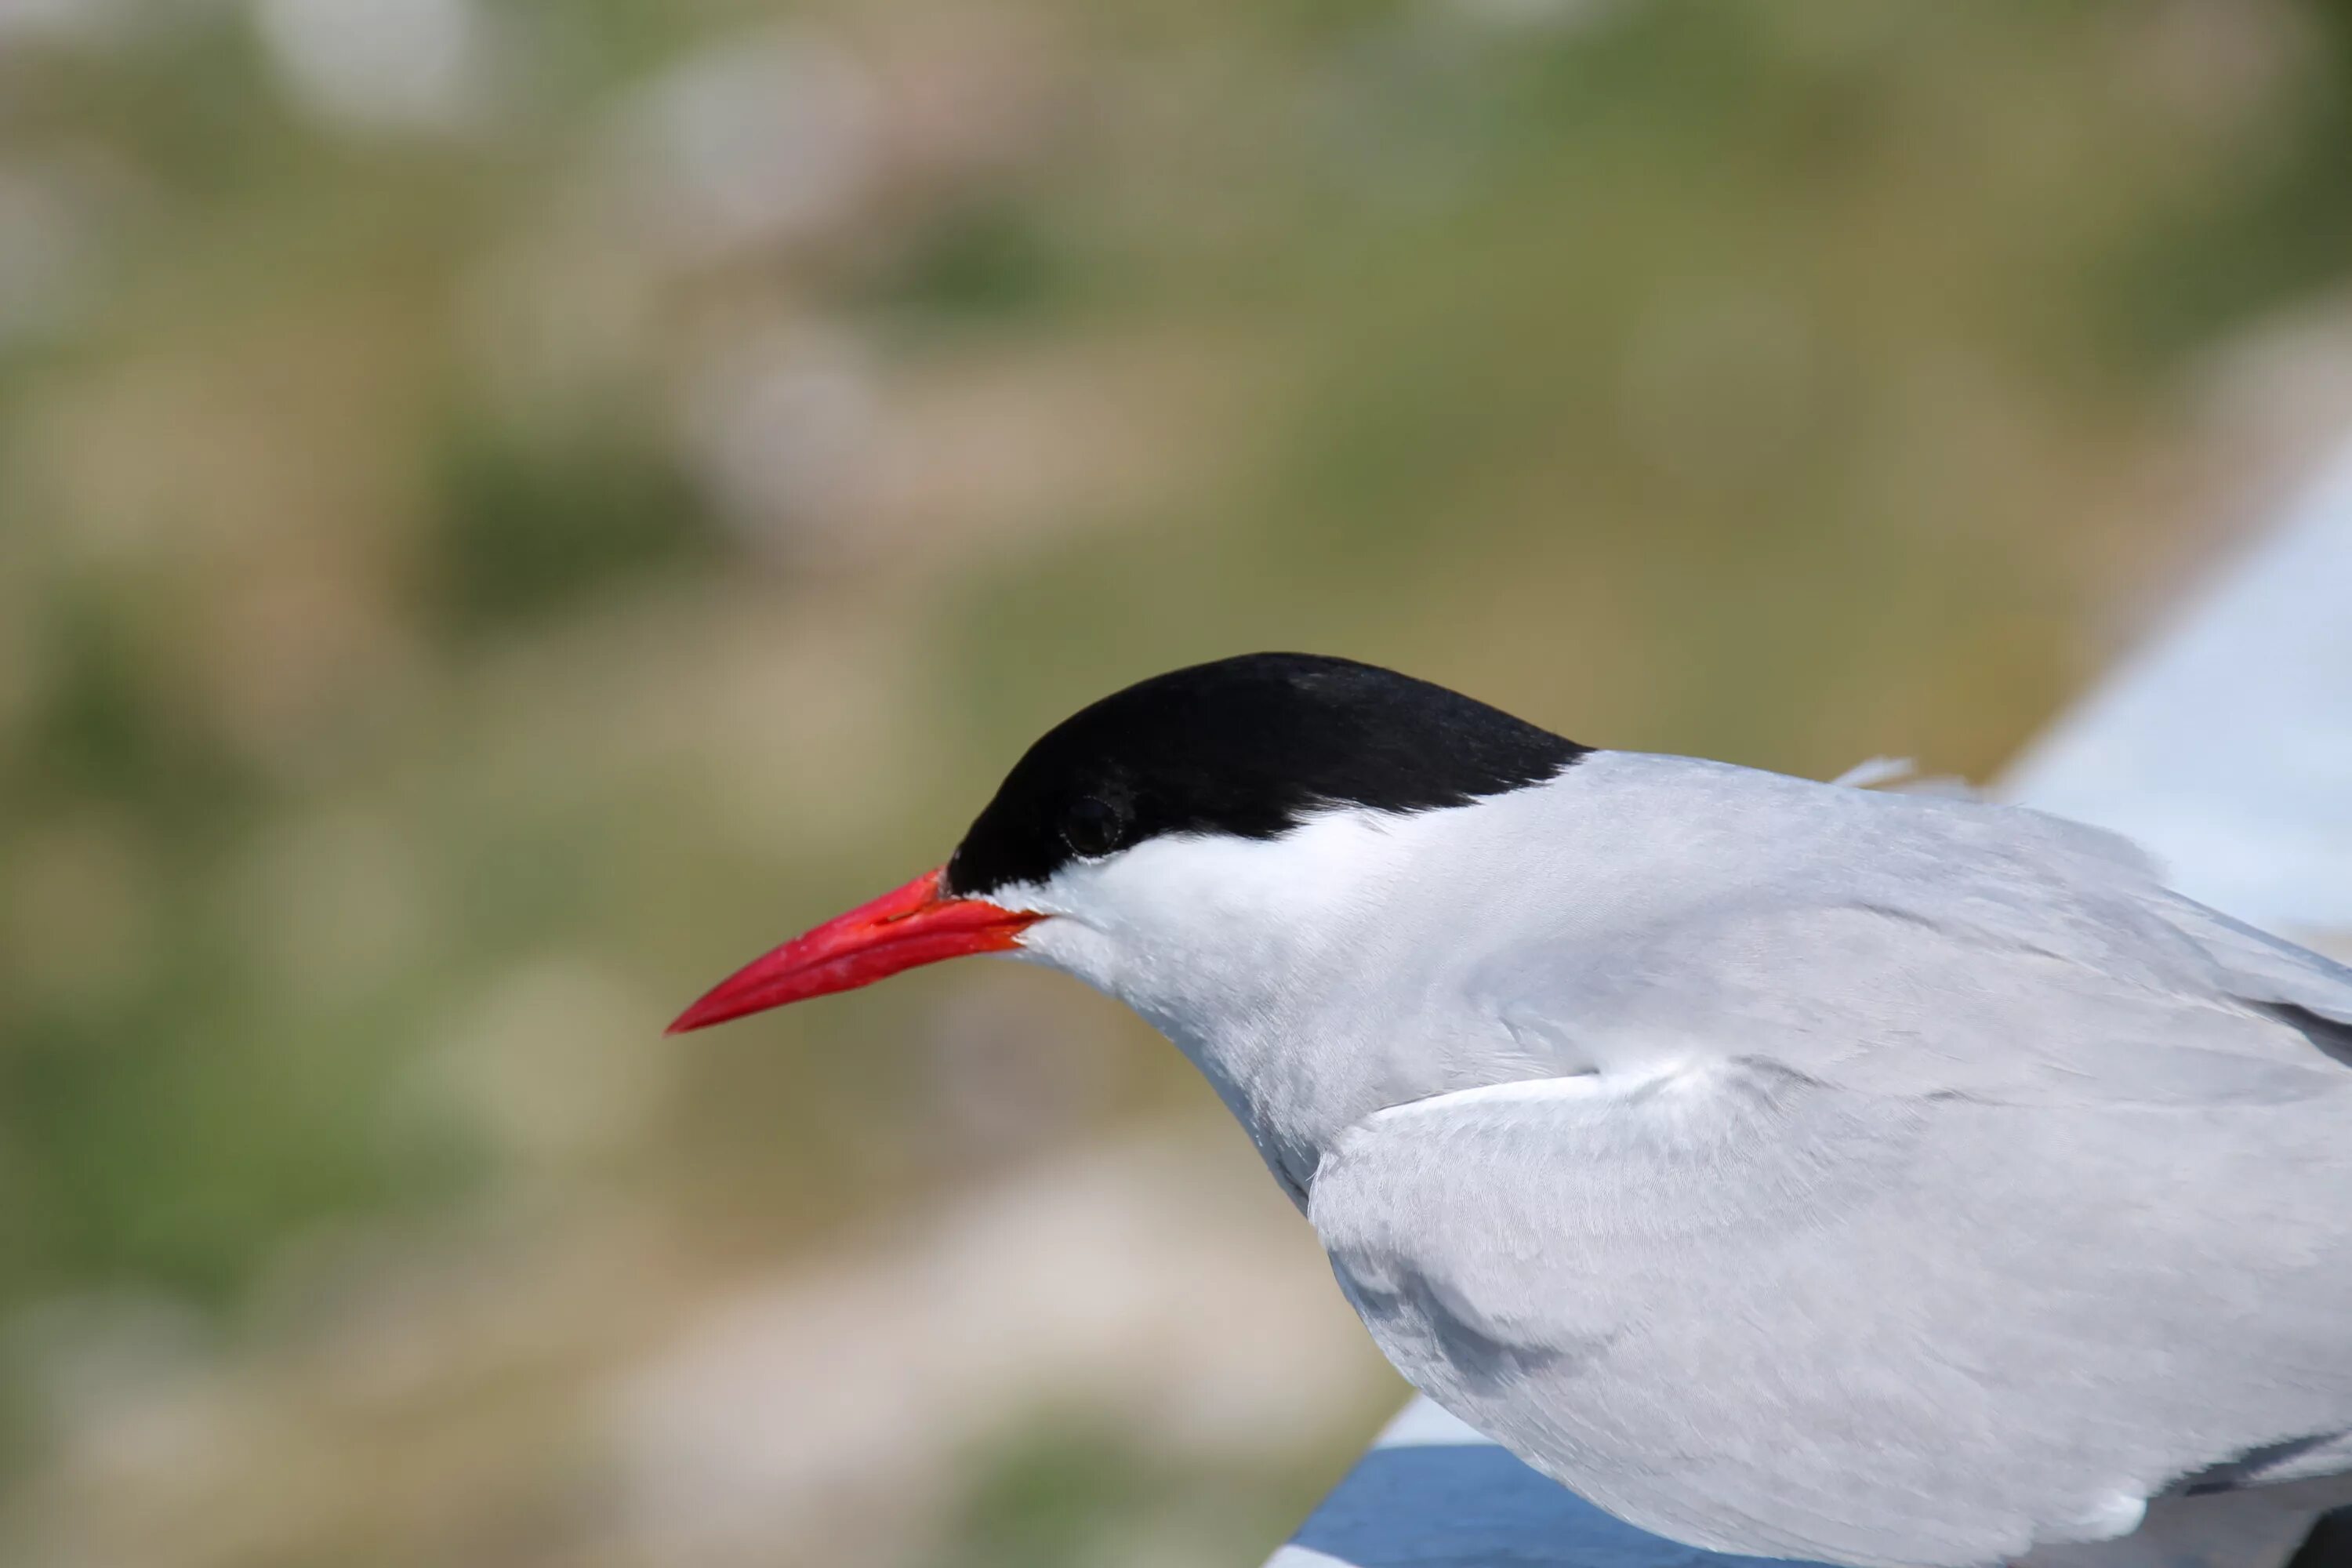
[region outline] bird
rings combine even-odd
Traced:
[[[2352,1500],[2352,969],[2185,898],[2126,839],[2011,804],[1827,784],[1707,760],[1585,746],[1444,687],[1336,656],[1260,652],[1177,669],[1115,691],[1049,730],[1019,758],[944,865],[766,953],[710,989],[670,1026],[688,1031],[964,954],[995,953],[1055,969],[1126,1003],[1196,1065],[1318,1237],[1347,1300],[1406,1382],[1537,1468],[1634,1525],[1706,1550],[1879,1568],[2278,1568],[2325,1510]]]

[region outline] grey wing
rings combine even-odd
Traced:
[[[1663,1532],[1723,1550],[1895,1563],[1985,1563],[2043,1542],[2115,1534],[2166,1489],[2251,1484],[2352,1466],[2352,972],[2177,897],[2110,839],[2010,808],[1891,801],[1840,825],[1865,846],[1802,842],[1749,889],[1726,887],[1664,914],[1497,956],[1476,986],[1516,1032],[1542,1031],[1591,1077],[1476,1089],[1385,1110],[1352,1130],[1318,1172],[1309,1208],[1349,1294],[1399,1368],[1440,1402],[1601,1503]]]
[[[1518,1032],[1550,1035],[1559,1058],[1618,1071],[1696,1054],[1751,1053],[1849,1088],[1905,1096],[1944,1092],[2019,1102],[2209,1105],[2286,1100],[2340,1089],[2352,1070],[2352,971],[2189,901],[2162,887],[2144,862],[2109,837],[2019,808],[1877,799],[1864,852],[1809,844],[1803,858],[1695,906],[1567,944],[1538,939],[1491,959],[1474,985]]]
[[[1473,1089],[1383,1111],[1349,1130],[1317,1173],[1309,1211],[1349,1297],[1399,1370],[1438,1402],[1601,1505],[1661,1533],[1718,1550],[1862,1563],[1973,1564],[2015,1557],[2034,1542],[2105,1538],[2132,1529],[2147,1499],[2328,1451],[2352,1426],[2352,1226],[2342,1200],[2352,1173],[2342,1095],[2231,1106],[2196,1117],[2165,1106],[2000,1103],[1941,1094],[1893,1101],[1746,1057],[1697,1065],[1624,1086],[1601,1076]]]
[[[2352,1067],[2352,969],[2176,895],[2167,895],[2155,904],[2163,919],[2191,941],[2213,966],[2213,984],[2223,993],[2263,1008],[2303,1033],[2316,1047],[2342,1065]]]

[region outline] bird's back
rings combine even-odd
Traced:
[[[1322,1161],[1310,1207],[1345,1286],[1391,1358],[1432,1395],[1606,1506],[1675,1536],[1730,1550],[1858,1562],[1969,1563],[2016,1555],[2034,1543],[2118,1534],[2168,1489],[2238,1487],[2352,1467],[2352,972],[2178,898],[2116,840],[2014,808],[1846,791],[1677,759],[1596,754],[1556,785],[1559,832],[1583,835],[1553,922],[1485,957],[1475,986],[1521,1031],[1548,1032],[1582,1076],[1485,1087],[1387,1109],[1356,1124]]]

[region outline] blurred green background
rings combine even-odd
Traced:
[[[1313,1242],[1177,1056],[1102,1000],[1010,965],[963,965],[688,1040],[658,1037],[668,1016],[740,959],[941,858],[1028,738],[1093,695],[1171,665],[1262,647],[1343,651],[1446,681],[1591,743],[1702,752],[1822,775],[1878,752],[1983,777],[2070,697],[2352,411],[2352,16],[2287,1],[881,0],[0,0],[0,1558],[46,1565],[868,1563],[928,1568],[1254,1563],[1339,1471],[1400,1394],[1332,1290]]]

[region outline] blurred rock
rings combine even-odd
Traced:
[[[971,1160],[1050,1145],[1101,1117],[1112,1099],[1114,1069],[1105,1054],[1114,1044],[1097,1030],[1072,1026],[1063,1010],[1044,1005],[1037,986],[990,982],[992,976],[960,988],[933,1010],[925,1039],[941,1137],[950,1151]]]
[[[173,1446],[148,1441],[173,1424],[146,1419],[140,1412],[152,1406],[159,1390],[177,1388],[197,1376],[214,1345],[202,1317],[183,1304],[155,1296],[81,1294],[55,1298],[16,1315],[0,1336],[0,1347],[37,1396],[43,1422],[59,1432],[101,1434],[104,1447],[120,1458]]]
[[[2352,418],[2352,296],[2338,295],[2310,301],[2243,334],[2209,359],[2201,379],[2202,410],[2215,451],[2234,483],[2249,487],[2220,521],[2227,523],[2261,516],[2305,479],[2309,466],[2340,441]]]
[[[23,1479],[0,1521],[0,1552],[51,1568],[208,1568],[381,1552],[381,1559],[712,1568],[826,1561],[885,1566],[928,1560],[970,1451],[1055,1412],[1087,1412],[1134,1431],[1145,1452],[1243,1466],[1354,1438],[1390,1399],[1393,1383],[1340,1300],[1313,1237],[1221,1121],[1096,1144],[942,1201],[891,1234],[750,1280],[712,1281],[609,1211],[584,1224],[486,1225],[439,1238],[329,1235],[287,1253],[247,1348],[232,1354],[194,1336],[176,1308],[63,1300],[16,1325],[7,1345],[44,1367],[57,1435],[52,1459]],[[502,1541],[499,1551],[452,1559],[455,1541]],[[528,1507],[528,1529],[499,1525]]]
[[[851,530],[861,502],[875,479],[873,464],[881,438],[880,395],[870,357],[847,332],[812,324],[790,323],[761,327],[718,347],[710,359],[694,369],[681,396],[681,441],[688,467],[706,487],[717,509],[760,552],[778,561],[837,558],[856,548]]]
[[[1549,32],[1594,24],[1617,8],[1622,0],[1438,0],[1432,9],[1440,16],[1505,33]]]
[[[2232,131],[2257,121],[2265,106],[2275,102],[2294,72],[2308,68],[2324,46],[2315,37],[2308,18],[2296,6],[2275,0],[2163,0],[2138,9],[2129,19],[2132,41],[2124,60],[2134,83],[2175,112],[2210,130]]]
[[[100,258],[100,221],[106,192],[87,162],[58,161],[0,163],[0,350],[18,340],[41,336],[68,325],[90,297]],[[6,47],[5,29],[0,31],[0,49]]]
[[[1054,352],[997,353],[930,364],[920,377],[892,385],[866,500],[874,538],[899,545],[899,569],[940,579],[1017,545],[1032,546],[1060,534],[1104,531],[1149,515],[1157,499],[1184,485],[1207,483],[1250,419],[1256,392],[1248,344],[1144,339],[1079,343]]]
[[[681,264],[705,264],[819,237],[849,216],[866,189],[875,165],[877,129],[873,86],[868,70],[842,45],[811,26],[777,28],[709,46],[672,65],[637,89],[617,116],[612,172],[625,223]]]
[[[919,1546],[949,1499],[955,1456],[1023,1410],[1097,1409],[1160,1444],[1226,1455],[1280,1453],[1348,1416],[1387,1380],[1334,1288],[1312,1237],[1229,1138],[1222,1149],[1166,1138],[1087,1149],[945,1205],[900,1246],[793,1271],[711,1308],[615,1386],[613,1432],[623,1466],[625,1524],[649,1559],[693,1564],[762,1563],[788,1543],[856,1542],[858,1562],[900,1561]]]
[[[950,192],[969,189],[976,180],[1019,171],[1024,164],[1052,152],[1054,134],[1066,130],[1082,79],[1055,16],[1005,5],[976,5],[950,4],[910,5],[872,17],[868,32],[880,110],[880,133],[889,171],[899,181]]]
[[[125,6],[121,0],[0,0],[0,47],[43,44],[95,45],[115,37],[124,20]]]
[[[340,129],[361,132],[452,133],[477,123],[495,99],[484,22],[473,0],[253,0],[256,26],[287,88],[302,107]]]

